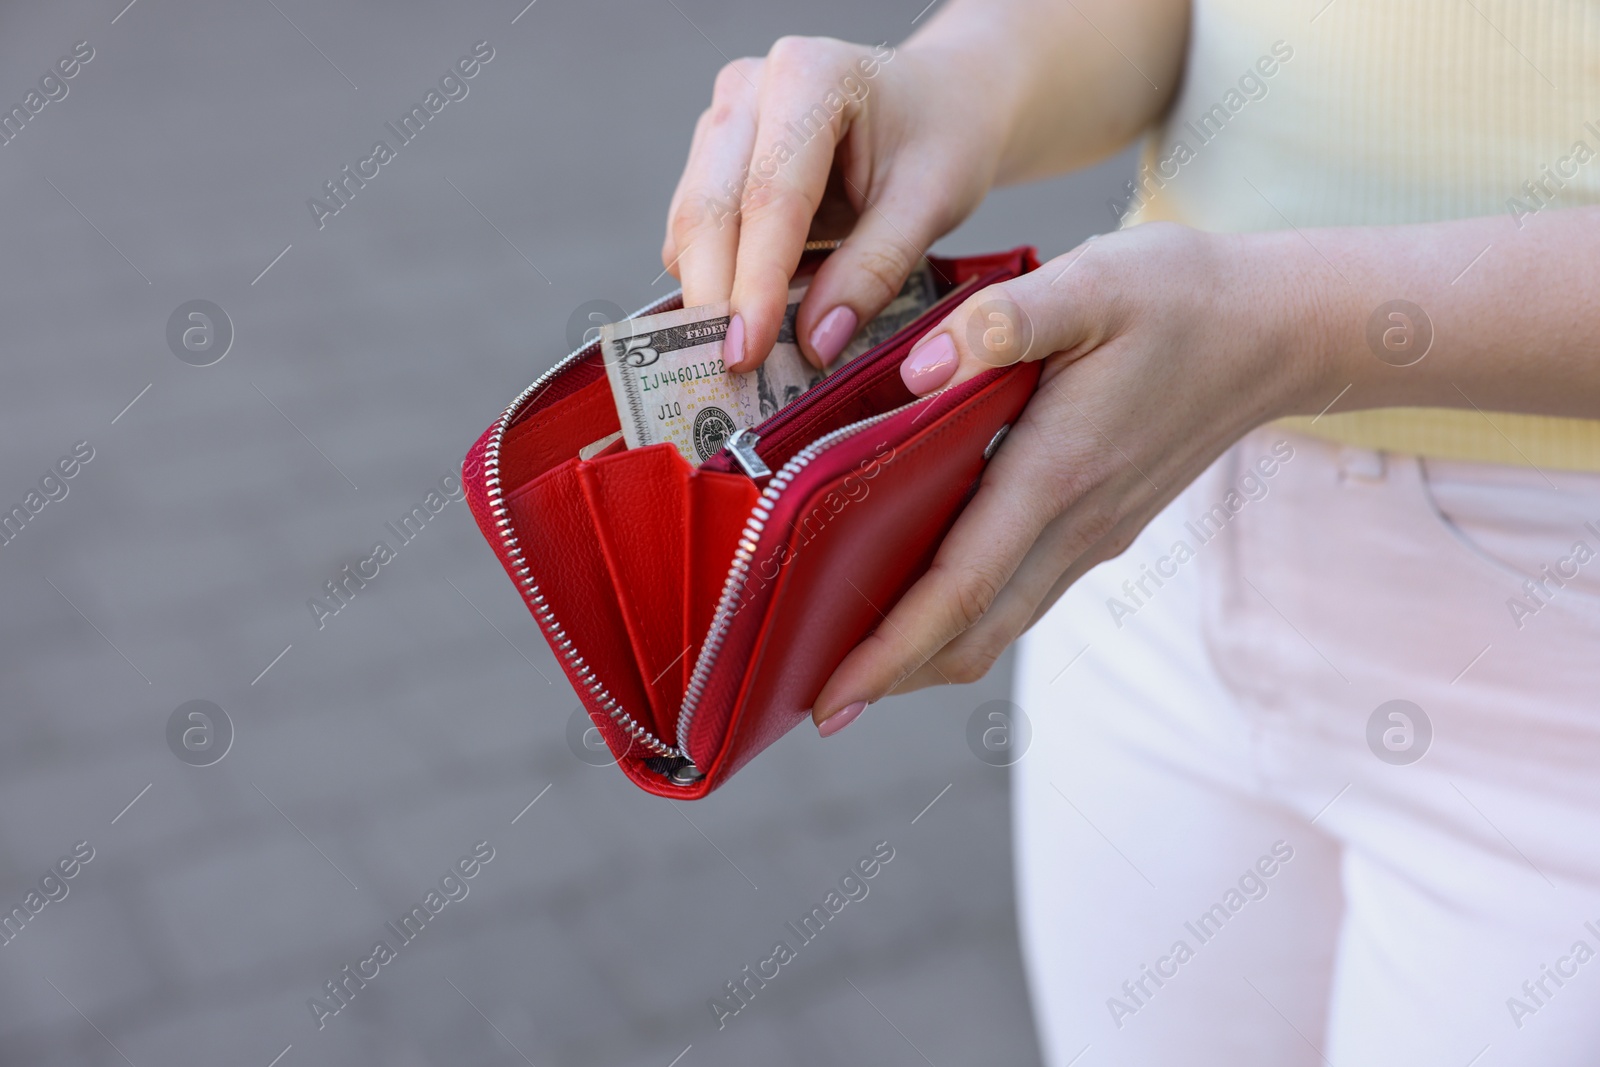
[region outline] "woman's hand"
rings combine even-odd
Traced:
[[[1100,237],[1027,275],[974,293],[907,356],[900,371],[911,391],[923,394],[1019,360],[1044,360],[1039,387],[983,476],[980,488],[942,544],[930,569],[837,669],[816,700],[812,715],[826,736],[852,721],[867,701],[932,684],[975,681],[1087,569],[1122,552],[1155,514],[1239,437],[1266,420],[1321,404],[1322,363],[1293,326],[1308,326],[1318,313],[1308,296],[1328,280],[1283,234],[1218,236],[1160,222]]]
[[[778,40],[765,58],[736,60],[718,73],[711,105],[696,125],[688,161],[671,204],[662,261],[683,280],[685,305],[730,300],[733,314],[724,348],[730,370],[752,370],[775,343],[785,308],[787,288],[808,237],[845,239],[819,270],[798,313],[797,334],[803,353],[820,367],[837,357],[859,325],[871,319],[894,297],[930,243],[968,215],[990,188],[1002,153],[1004,94],[996,81],[1003,67],[946,49],[855,45],[833,39],[788,37]]]
[[[662,261],[682,280],[686,305],[730,300],[732,317],[723,348],[729,369],[751,370],[766,356],[781,326],[788,286],[807,238],[844,238],[844,244],[823,264],[799,310],[796,333],[803,354],[821,367],[838,355],[858,324],[866,323],[892,299],[932,242],[966,218],[994,183],[1036,178],[1086,165],[1116,152],[1155,122],[1177,89],[1190,22],[1188,0],[948,0],[899,48],[861,46],[827,38],[785,37],[765,57],[736,60],[718,74],[710,107],[698,119],[686,167],[671,203]]]
[[[1085,570],[1122,552],[1163,506],[1245,432],[1278,416],[1399,406],[1450,407],[1471,411],[1496,428],[1486,411],[1600,419],[1600,380],[1593,339],[1600,330],[1600,302],[1591,279],[1600,271],[1600,206],[1547,212],[1530,221],[1499,216],[1438,223],[1212,235],[1165,223],[1147,224],[1095,239],[1028,275],[973,294],[905,358],[900,371],[909,388],[920,394],[958,383],[993,366],[1042,358],[1041,382],[924,576],[837,669],[815,702],[812,716],[826,734],[838,731],[870,700],[932,684],[975,681]],[[1396,298],[1409,302],[1428,340],[1421,355],[1397,361],[1384,348]]]

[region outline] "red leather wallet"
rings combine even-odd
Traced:
[[[955,387],[917,399],[903,384],[897,368],[913,344],[972,290],[1037,268],[1035,250],[1026,247],[1003,253],[950,259],[930,257],[941,300],[914,323],[840,369],[761,425],[740,433],[700,468],[691,467],[670,443],[579,459],[578,449],[620,428],[598,341],[571,353],[525,389],[473,446],[463,465],[463,484],[478,524],[530,609],[586,709],[628,777],[649,792],[681,800],[703,797],[804,718],[829,675],[924,571],[1039,379],[1037,362],[991,370]],[[675,293],[636,314],[651,314],[682,306]],[[823,254],[807,252],[801,269],[812,269]]]

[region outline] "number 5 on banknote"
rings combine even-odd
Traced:
[[[640,368],[652,365],[659,359],[659,354],[655,348],[651,347],[651,336],[626,338],[616,343],[622,348],[617,357],[631,367]]]

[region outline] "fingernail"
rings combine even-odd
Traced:
[[[857,315],[849,307],[839,306],[830,311],[815,327],[810,337],[811,345],[825,367],[834,362],[854,335],[858,321]]]
[[[725,366],[733,370],[742,363],[744,352],[744,324],[741,315],[735,313],[730,319],[723,344],[723,355]]]
[[[826,738],[842,730],[857,718],[863,712],[867,705],[867,701],[858,701],[847,706],[821,722],[817,727],[820,736]]]
[[[945,383],[953,374],[957,365],[957,355],[953,340],[949,334],[941,331],[931,338],[919,343],[901,364],[900,371],[904,383],[912,393],[919,395],[932,391]]]

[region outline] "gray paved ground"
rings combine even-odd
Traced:
[[[0,153],[4,245],[0,250],[0,502],[9,508],[81,440],[94,456],[0,554],[0,907],[13,908],[80,839],[95,855],[0,953],[0,1062],[8,1064],[257,1064],[422,1064],[659,1065],[745,1064],[1037,1062],[1012,925],[1005,775],[973,759],[963,740],[969,712],[1005,691],[1006,678],[886,703],[829,745],[799,730],[707,802],[678,808],[578,760],[563,739],[575,698],[461,503],[451,504],[320,633],[305,601],[420,500],[510,396],[563,351],[567,315],[590,298],[635,306],[652,296],[664,209],[720,56],[758,52],[785,31],[899,40],[922,3],[541,0],[515,20],[521,1],[424,4],[66,0],[8,8],[0,41],[0,102],[9,108],[80,39],[94,56]],[[975,251],[1033,241],[1053,255],[1098,228],[1124,160],[1075,179],[1000,194],[944,248]],[[720,1033],[705,1005],[880,839],[896,850],[864,901],[853,904]],[[447,108],[320,232],[305,204],[481,39],[495,56]],[[480,839],[496,851],[469,887],[319,1032],[307,1004]],[[169,314],[196,297],[221,304],[237,333],[223,361],[200,369],[176,360],[164,338]],[[191,698],[219,703],[237,733],[221,763],[192,768],[167,748],[167,718]]]

